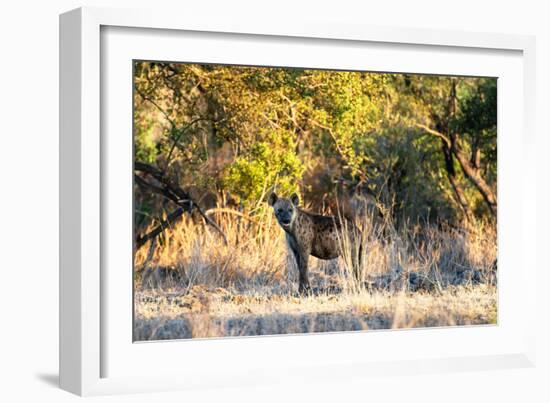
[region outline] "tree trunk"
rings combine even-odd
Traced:
[[[442,140],[442,148],[444,156],[446,171],[448,179],[454,192],[455,198],[465,217],[468,221],[472,221],[473,217],[473,214],[468,204],[461,185],[457,180],[456,176],[456,172],[454,168],[453,154],[452,153],[446,142]]]
[[[179,208],[170,214],[167,219],[149,233],[136,238],[136,247],[138,248],[144,245],[149,239],[153,239],[158,235],[185,212],[191,213],[195,210],[200,214],[207,224],[214,228],[223,238],[225,245],[228,244],[227,237],[220,227],[211,219],[207,216],[199,205],[192,199],[190,195],[179,187],[177,183],[172,182],[166,175],[165,172],[151,165],[140,162],[134,162],[134,170],[146,175],[148,175],[155,179],[157,183],[153,183],[145,180],[141,176],[134,173],[134,181],[140,186],[162,196],[176,204]]]
[[[453,154],[457,159],[463,171],[466,176],[478,190],[480,192],[492,215],[496,218],[497,212],[497,200],[496,195],[489,185],[480,174],[479,169],[477,169],[472,165],[470,160],[462,150],[456,143],[456,134],[452,141],[452,150]]]

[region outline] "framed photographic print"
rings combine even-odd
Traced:
[[[306,21],[299,24],[187,18],[148,11],[85,8],[61,15],[60,270],[60,381],[63,388],[82,395],[255,384],[265,382],[295,382],[296,376],[317,379],[387,373],[530,366],[535,356],[530,314],[534,301],[534,286],[528,281],[535,268],[530,234],[534,233],[532,135],[532,99],[534,91],[534,40],[523,36],[377,28]]]

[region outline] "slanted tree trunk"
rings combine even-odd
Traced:
[[[146,180],[135,172],[134,176],[135,182],[143,188],[154,192],[164,197],[174,203],[177,207],[171,214],[156,227],[147,234],[137,236],[136,241],[136,249],[140,248],[148,241],[154,239],[180,217],[184,212],[191,213],[196,210],[202,217],[207,225],[215,229],[222,237],[226,245],[228,244],[227,237],[220,227],[210,218],[206,215],[202,209],[191,197],[191,196],[168,178],[165,172],[151,165],[141,162],[134,162],[134,170],[142,175],[152,177],[154,182]]]
[[[497,211],[497,198],[495,193],[491,187],[480,174],[480,170],[473,165],[471,160],[457,143],[456,133],[451,140],[452,145],[451,147],[453,154],[458,161],[465,175],[479,191],[493,216],[496,217]]]
[[[479,152],[477,141],[471,145],[472,155],[468,156],[459,143],[460,135],[453,131],[450,124],[451,118],[455,116],[457,107],[456,82],[453,80],[450,90],[445,116],[431,116],[437,129],[433,129],[423,124],[416,124],[416,126],[422,129],[427,133],[440,139],[442,144],[447,176],[455,194],[455,198],[469,221],[473,216],[463,191],[456,177],[456,173],[454,167],[454,157],[458,161],[463,173],[476,188],[482,196],[489,209],[490,212],[495,218],[497,213],[497,199],[495,193],[490,186],[481,175],[479,167],[480,165],[480,150]]]
[[[446,144],[442,139],[442,149],[444,157],[447,176],[448,179],[454,192],[455,197],[456,201],[464,215],[464,216],[468,221],[472,221],[473,218],[473,214],[469,206],[463,190],[461,185],[457,179],[455,170],[454,166],[453,155],[450,148]]]
[[[481,175],[480,170],[473,165],[472,161],[458,144],[458,135],[454,133],[448,136],[441,132],[421,124],[416,124],[416,126],[424,130],[425,132],[441,139],[445,158],[447,171],[449,179],[458,198],[465,199],[461,191],[459,186],[455,187],[452,183],[458,184],[454,181],[455,175],[448,172],[454,172],[454,168],[451,168],[452,162],[452,157],[456,158],[464,174],[476,188],[482,196],[489,209],[490,212],[495,218],[497,213],[497,199],[496,194],[491,187]],[[446,155],[450,151],[450,156]],[[460,191],[457,193],[457,188]],[[458,193],[462,194],[461,197]]]

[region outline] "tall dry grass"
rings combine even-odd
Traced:
[[[254,288],[281,283],[286,273],[286,249],[281,229],[269,213],[262,212],[254,216],[246,215],[236,211],[225,209],[216,209],[209,212],[227,235],[227,245],[217,233],[210,230],[198,219],[186,216],[182,220],[162,234],[162,239],[158,242],[151,256],[147,247],[142,248],[135,254],[135,265],[137,272],[138,286],[140,286],[140,273],[151,267],[159,267],[177,271],[187,288],[199,284],[217,287]]]
[[[222,238],[199,221],[187,216],[165,232],[155,246],[153,252],[146,246],[136,252],[135,263],[138,287],[145,285],[141,283],[143,271],[149,268],[163,268],[176,271],[184,284],[190,287],[198,284],[218,287],[254,290],[263,287],[274,287],[291,292],[295,274],[294,262],[287,250],[284,233],[269,210],[251,216],[227,209],[215,209],[209,212],[226,233],[228,241],[226,246]],[[341,285],[350,291],[362,289],[379,276],[404,272],[425,275],[445,285],[458,281],[457,276],[467,273],[479,282],[492,282],[497,254],[495,225],[487,223],[464,224],[461,228],[431,225],[407,225],[398,230],[389,219],[377,220],[370,216],[365,216],[356,223],[362,232],[362,248],[355,247],[346,230],[342,231],[339,238],[342,257],[336,261],[322,261],[311,257],[311,271],[314,277],[320,272],[337,272]],[[358,283],[352,273],[359,260],[360,272]],[[361,256],[352,255],[352,251],[360,250]]]
[[[381,218],[366,214],[355,222],[362,232],[361,249],[356,246],[344,230],[340,235],[341,257],[329,262],[310,258],[310,280],[314,293],[309,297],[298,297],[297,292],[297,269],[287,248],[283,230],[279,227],[270,210],[261,210],[248,214],[226,209],[214,209],[209,212],[226,234],[228,243],[198,219],[186,216],[171,228],[165,231],[153,247],[144,246],[135,255],[136,319],[136,339],[150,339],[291,333],[309,331],[329,331],[422,326],[441,326],[461,324],[492,323],[496,322],[496,231],[493,224],[480,222],[465,224],[460,228],[433,224],[408,224],[397,228],[386,214]],[[360,249],[361,256],[353,255]],[[358,266],[358,275],[353,274]]]

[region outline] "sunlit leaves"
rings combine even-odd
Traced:
[[[228,190],[238,196],[243,202],[259,200],[266,196],[266,192],[271,189],[276,189],[279,193],[286,194],[299,191],[298,183],[304,171],[304,167],[295,152],[295,143],[291,133],[282,129],[272,131],[266,130],[261,133],[262,140],[253,144],[246,154],[236,158],[234,162],[228,165],[224,177],[224,184]]]
[[[496,80],[475,78],[282,68],[142,62],[135,62],[134,126],[136,159],[154,163],[167,170],[183,185],[204,186],[204,190],[222,194],[229,193],[244,205],[257,203],[272,188],[283,194],[305,189],[314,197],[336,192],[338,183],[373,193],[407,216],[423,216],[429,211],[449,216],[456,207],[446,173],[440,139],[418,129],[419,124],[441,131],[455,134],[460,147],[473,158],[483,176],[492,184],[496,183]],[[479,203],[479,195],[463,176],[458,165],[455,170],[457,183],[462,186],[471,206]]]

